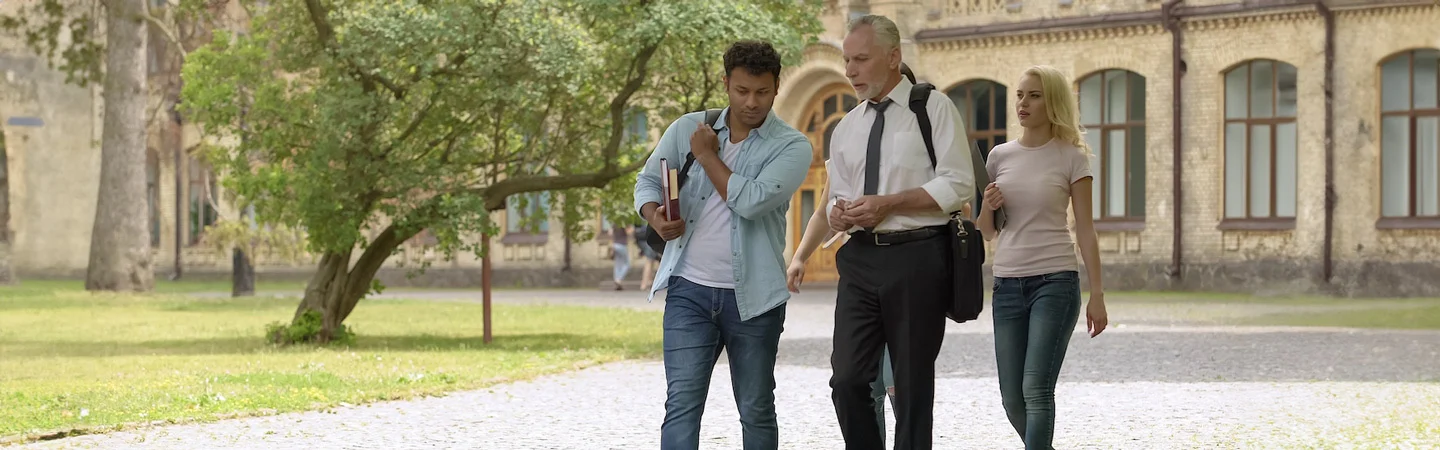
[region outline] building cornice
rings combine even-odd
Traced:
[[[1049,18],[1036,20],[923,30],[915,34],[915,41],[926,50],[940,50],[1103,39],[1163,33],[1164,17],[1161,10],[1153,10],[1078,17]],[[1350,16],[1396,15],[1440,7],[1440,0],[1368,0],[1364,2],[1347,2],[1332,0],[1246,0],[1234,3],[1203,6],[1177,6],[1173,16],[1184,22],[1187,29],[1214,29],[1258,23],[1305,21],[1316,19],[1317,3],[1323,2],[1339,13]]]

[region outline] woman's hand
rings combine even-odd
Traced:
[[[992,182],[987,185],[983,193],[985,206],[992,211],[1000,209],[1003,205],[1004,201],[1003,196],[995,182]]]
[[[791,262],[786,275],[787,286],[789,291],[795,293],[799,293],[799,285],[803,283],[803,279],[805,270],[805,263],[802,261],[796,260]]]
[[[1103,292],[1092,292],[1086,310],[1087,328],[1092,338],[1098,336],[1106,327],[1108,323],[1108,318],[1104,299]]]

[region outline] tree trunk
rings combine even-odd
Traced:
[[[255,293],[255,273],[251,255],[242,247],[233,248],[232,274],[232,297],[253,296]],[[254,219],[254,205],[248,205],[241,213],[241,220],[247,222],[251,231],[254,232],[257,228]]]
[[[9,201],[7,151],[5,144],[3,133],[0,133],[0,285],[14,283],[13,271],[10,262]]]
[[[145,140],[146,68],[145,52],[147,35],[144,22],[140,19],[144,0],[113,0],[108,2],[104,90],[104,117],[102,138],[100,183],[86,283],[87,290],[148,291],[153,288],[154,278],[146,212]]]
[[[245,251],[239,248],[233,249],[232,267],[232,297],[254,296],[255,292],[255,278],[254,267]]]
[[[327,343],[336,336],[336,332],[358,303],[369,291],[373,280],[384,262],[401,244],[416,233],[399,234],[393,226],[385,228],[351,267],[352,251],[328,252],[323,255],[319,267],[308,284],[303,298],[295,313],[292,323],[297,323],[307,311],[316,311],[322,315],[322,328],[319,334],[313,338],[316,343]]]

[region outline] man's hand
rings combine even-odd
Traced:
[[[872,195],[861,197],[847,207],[842,217],[847,222],[867,228],[876,226],[892,213],[894,205],[888,196],[879,196]]]
[[[697,127],[690,140],[690,149],[692,154],[694,154],[697,160],[707,157],[711,157],[718,156],[719,146],[718,137],[713,128],[702,122]]]
[[[786,278],[788,290],[793,293],[799,293],[799,287],[803,282],[805,268],[805,264],[803,261],[793,260],[787,270],[787,276]]]
[[[846,201],[842,199],[836,199],[834,205],[831,209],[828,216],[828,222],[832,230],[843,233],[848,231],[854,224],[844,217],[844,213],[848,205]]]
[[[651,216],[646,218],[647,221],[665,241],[671,241],[683,235],[685,231],[685,223],[682,219],[671,221],[665,220],[665,214],[666,206],[662,205],[655,209]]]

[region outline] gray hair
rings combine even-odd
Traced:
[[[863,26],[870,26],[874,31],[877,43],[887,50],[898,48],[900,44],[900,34],[897,25],[890,19],[881,15],[864,15],[853,20],[848,27],[848,32],[852,33],[857,29]]]

